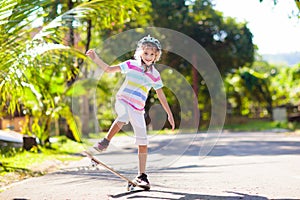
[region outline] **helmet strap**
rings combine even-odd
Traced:
[[[144,72],[146,72],[150,70],[152,70],[152,66],[154,66],[154,63],[153,63],[149,65],[146,64],[143,60],[144,59],[140,59],[142,60],[142,65],[145,67]]]

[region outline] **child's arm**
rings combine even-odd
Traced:
[[[101,59],[100,59],[94,50],[91,49],[87,51],[86,54],[88,56],[100,67],[103,68],[101,69],[108,73],[118,72],[122,71],[121,70],[120,66],[110,66],[107,64]]]
[[[164,109],[168,115],[168,120],[170,123],[173,131],[174,130],[175,126],[173,115],[171,110],[167,101],[164,93],[162,89],[162,88],[158,89],[157,88],[156,92],[158,96],[158,98],[160,101]]]

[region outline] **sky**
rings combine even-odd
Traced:
[[[288,17],[293,15],[293,11],[298,12],[296,5],[293,0],[279,0],[277,4],[274,6],[273,0],[265,0],[261,3],[257,0],[214,0],[215,4],[215,9],[223,12],[223,16],[235,17],[238,22],[248,22],[247,28],[248,27],[254,36],[253,41],[258,47],[258,54],[274,54],[281,53],[300,52],[300,18],[294,17],[290,18]]]

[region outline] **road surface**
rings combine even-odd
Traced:
[[[110,199],[114,200],[125,199],[161,199],[165,200],[184,199],[236,200],[245,199],[257,200],[276,199],[300,199],[300,136],[269,132],[246,132],[242,133],[223,133],[218,137],[210,137],[206,134],[183,134],[163,136],[157,135],[150,137],[148,164],[148,171],[151,187],[151,191],[144,191],[126,192],[126,182],[102,168],[91,168],[89,159],[83,157],[80,161],[71,163],[70,165],[59,170],[41,177],[31,178],[9,186],[0,195],[0,199],[53,199],[57,200],[62,199]],[[107,152],[96,156],[124,175],[133,178],[137,172],[137,162],[136,149],[132,142],[132,138],[128,136],[114,138]],[[199,156],[199,150],[202,150],[201,156]]]

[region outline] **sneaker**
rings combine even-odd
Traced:
[[[110,142],[110,141],[105,138],[102,139],[102,140],[94,145],[93,148],[98,151],[101,152],[106,150]]]
[[[139,175],[133,180],[133,184],[134,183],[138,185],[146,190],[149,190],[150,188],[150,183],[148,179],[146,174],[144,173],[143,173]]]

